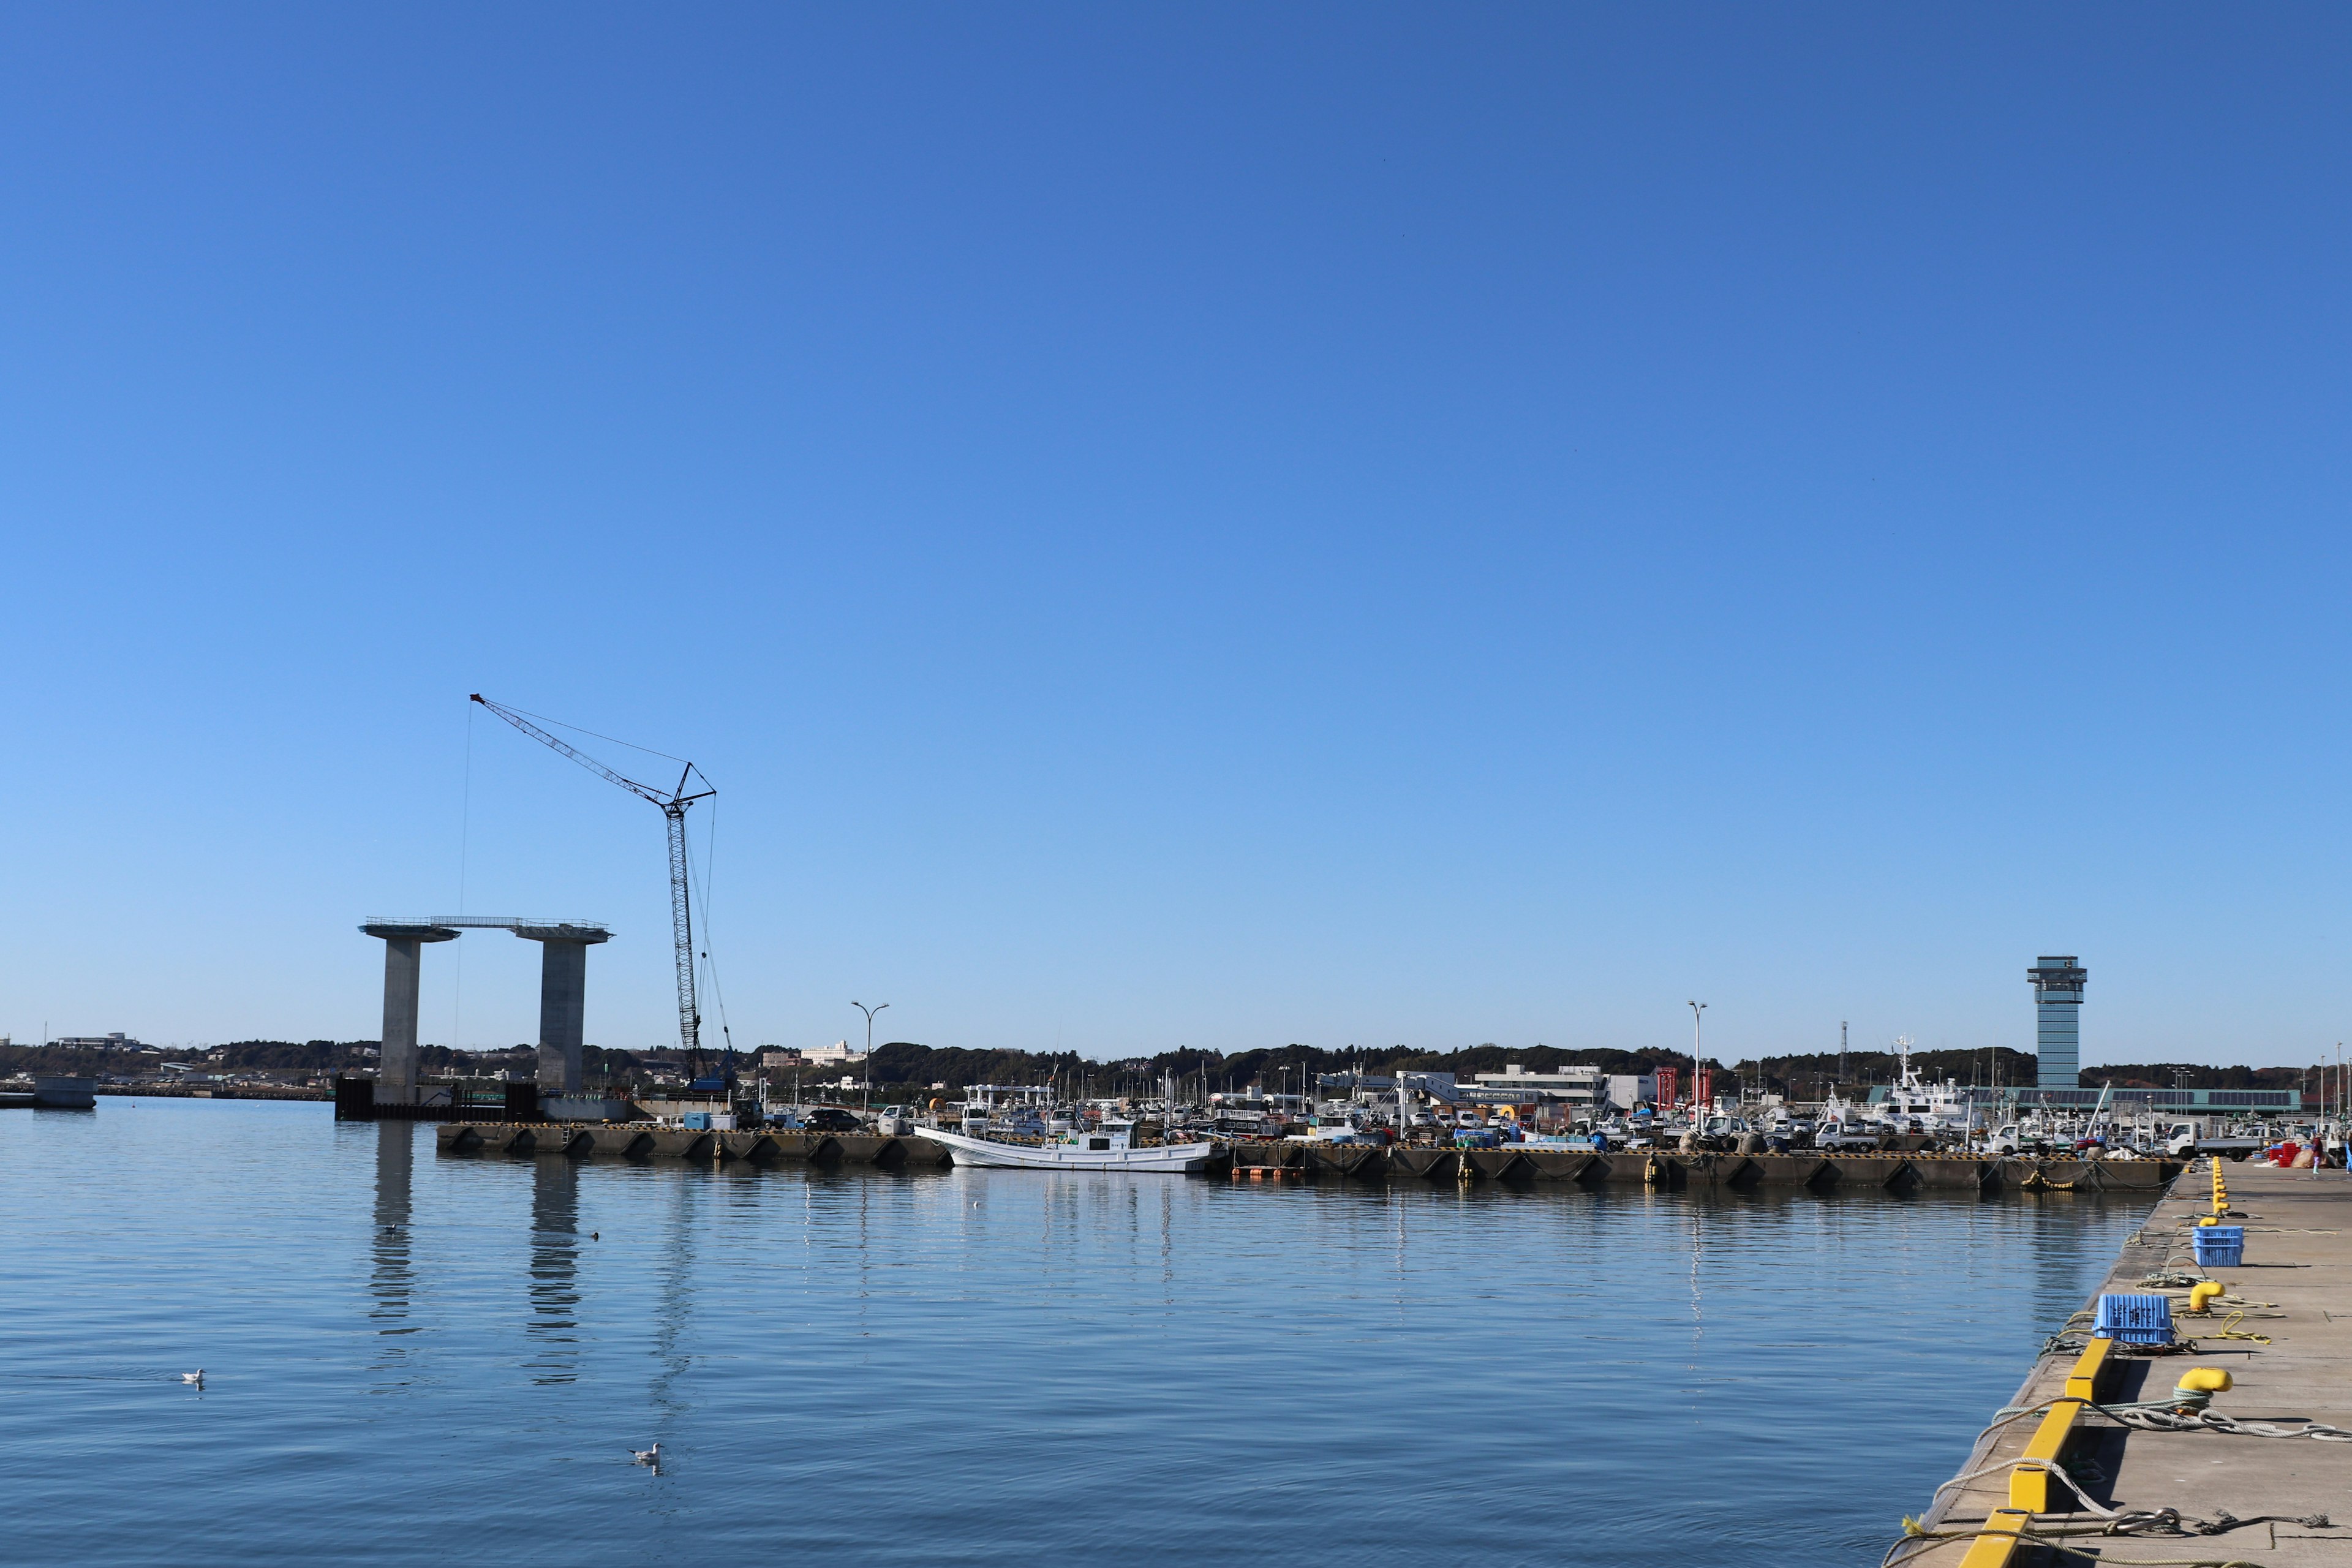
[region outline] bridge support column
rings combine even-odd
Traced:
[[[537,1079],[542,1095],[577,1095],[583,1091],[583,1048],[585,956],[588,947],[608,940],[608,932],[573,926],[538,927],[520,926],[512,928],[517,937],[540,942],[543,948]]]
[[[371,925],[362,926],[363,932],[385,942],[385,977],[379,1054],[378,1102],[413,1103],[416,1079],[416,1053],[422,944],[454,940],[459,932],[441,926]]]

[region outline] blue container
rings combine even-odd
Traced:
[[[2094,1335],[2136,1344],[2168,1344],[2173,1340],[2169,1298],[2160,1294],[2115,1293],[2098,1297]]]
[[[2242,1263],[2244,1226],[2194,1226],[2190,1233],[2195,1261],[2200,1268],[2241,1267]]]
[[[681,1115],[681,1124],[685,1129],[709,1131],[711,1126],[711,1112],[690,1112]]]

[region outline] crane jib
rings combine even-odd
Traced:
[[[527,735],[530,736],[604,779],[660,807],[667,820],[680,1045],[697,1079],[700,1079],[699,1023],[693,951],[689,869],[685,825],[686,811],[695,801],[715,796],[715,786],[688,794],[686,787],[698,771],[689,763],[684,764],[677,788],[666,791],[634,781],[578,750],[519,712],[475,693],[471,699]]]

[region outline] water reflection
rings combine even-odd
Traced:
[[[417,1331],[408,1320],[415,1281],[411,1232],[415,1123],[387,1121],[375,1123],[375,1178],[369,1289],[373,1302],[368,1313],[382,1336],[403,1336]],[[404,1361],[405,1351],[397,1344],[383,1345],[373,1364],[381,1370]]]
[[[693,1358],[686,1344],[691,1331],[695,1257],[693,1244],[697,1198],[702,1184],[701,1177],[680,1172],[667,1182],[672,1199],[653,1310],[655,1370],[650,1402],[662,1415],[654,1436],[667,1441],[685,1404],[676,1393],[677,1384],[690,1369]]]
[[[537,1384],[548,1384],[572,1383],[578,1379],[578,1236],[579,1172],[573,1161],[561,1155],[534,1158],[529,1294],[530,1311],[526,1329],[535,1353],[525,1361]]]

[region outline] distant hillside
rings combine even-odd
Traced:
[[[1301,1075],[1361,1070],[1384,1077],[1401,1070],[1451,1072],[1464,1079],[1517,1063],[1532,1071],[1549,1071],[1565,1063],[1591,1064],[1608,1073],[1645,1074],[1663,1065],[1686,1071],[1689,1057],[1677,1051],[1539,1047],[1515,1050],[1486,1043],[1440,1052],[1392,1048],[1328,1050],[1297,1044],[1232,1053],[1185,1049],[1108,1063],[1085,1061],[1076,1054],[938,1047],[897,1040],[876,1047],[870,1066],[877,1099],[898,1101],[929,1098],[936,1082],[956,1091],[970,1083],[1059,1083],[1066,1089],[1102,1095],[1151,1092],[1165,1074],[1217,1092],[1298,1081]],[[212,1069],[257,1068],[335,1070],[373,1066],[376,1041],[242,1040],[198,1052],[122,1052],[16,1046],[0,1047],[0,1075],[32,1072],[116,1076],[153,1072],[163,1060],[184,1061]],[[1835,1052],[1711,1063],[1723,1094],[1734,1084],[1811,1101],[1842,1084],[1849,1093],[1893,1080],[1898,1062],[1890,1052],[1854,1049],[1841,1059]],[[2154,1063],[2096,1067],[2081,1073],[2084,1087],[2236,1089],[2303,1087],[2310,1068]],[[1913,1062],[1926,1077],[1980,1085],[2028,1087],[2037,1079],[2037,1059],[2028,1052],[2002,1049],[1915,1052]],[[623,1084],[656,1070],[681,1071],[675,1050],[639,1053],[589,1046],[583,1064],[592,1081]],[[529,1046],[471,1052],[428,1045],[418,1047],[420,1068],[428,1072],[498,1071],[529,1067],[534,1054]],[[864,1068],[829,1068],[824,1077],[862,1076]],[[747,1074],[751,1057],[738,1058]]]

